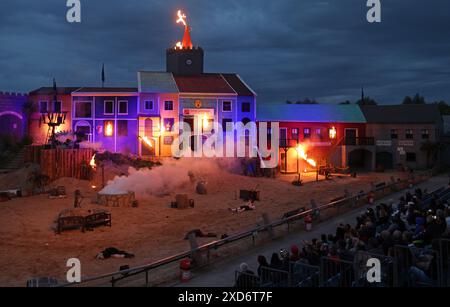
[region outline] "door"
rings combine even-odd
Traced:
[[[156,154],[156,143],[154,138],[153,137],[153,120],[151,119],[145,119],[144,124],[144,131],[146,139],[141,141],[141,152],[142,156],[155,156]]]
[[[345,131],[345,135],[346,145],[357,145],[358,130],[353,128],[346,128]]]

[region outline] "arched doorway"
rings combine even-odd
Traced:
[[[88,142],[92,141],[92,131],[90,123],[86,121],[80,121],[75,124],[75,131],[77,138],[78,141],[88,141]]]
[[[373,154],[369,150],[363,149],[355,149],[348,154],[348,165],[351,169],[368,170],[372,170],[372,166]]]
[[[388,152],[378,152],[376,155],[376,168],[379,169],[385,170],[394,168],[393,157],[392,153]]]
[[[154,138],[153,137],[153,120],[149,118],[148,118],[144,120],[144,136],[146,137],[146,141],[142,141],[141,144],[141,152],[142,156],[155,156],[156,154],[156,142]]]
[[[22,139],[23,135],[23,116],[18,113],[9,111],[5,112],[1,112],[0,115],[0,134],[4,135],[8,135],[12,137],[18,141]]]

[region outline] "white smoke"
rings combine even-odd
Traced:
[[[167,160],[163,161],[163,165],[149,169],[143,169],[137,170],[130,167],[128,176],[117,176],[112,180],[108,182],[106,187],[99,193],[104,194],[122,194],[130,191],[134,192],[137,198],[144,198],[148,196],[164,196],[188,188],[197,182],[203,180],[208,180],[218,176],[223,172],[232,172],[238,170],[240,163],[235,159],[186,158],[178,160]]]

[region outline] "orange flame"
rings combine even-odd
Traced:
[[[150,139],[146,136],[142,136],[144,137],[141,137],[144,142],[148,147],[153,148],[153,146]]]
[[[108,136],[113,136],[113,124],[111,122],[107,122],[106,127],[105,135]]]
[[[91,159],[90,161],[90,165],[93,170],[95,170],[97,165],[96,164],[95,159],[96,155],[94,154]]]
[[[332,139],[336,139],[337,133],[337,131],[335,127],[333,126],[329,131],[329,138]]]
[[[178,10],[177,15],[178,18],[176,22],[178,24],[183,24],[185,28],[185,30],[182,42],[177,42],[175,48],[176,49],[192,49],[193,45],[191,41],[190,32],[190,28],[187,22],[186,18],[187,18],[185,14],[183,14],[181,10]]]
[[[316,161],[310,158],[308,158],[308,156],[306,152],[305,146],[303,144],[299,144],[297,148],[296,149],[298,153],[299,157],[306,161],[307,163],[314,167],[318,166],[317,165]]]

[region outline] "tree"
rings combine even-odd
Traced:
[[[406,105],[409,104],[413,104],[413,101],[411,97],[410,96],[406,96],[403,101],[402,104]]]
[[[432,167],[431,163],[431,159],[433,156],[433,160],[435,160],[438,152],[441,148],[441,144],[439,142],[435,142],[427,141],[422,144],[420,149],[425,152],[426,152],[427,168],[431,168]]]
[[[342,102],[340,102],[339,105],[349,105],[352,103],[348,100]]]
[[[442,101],[436,102],[434,103],[438,104],[440,111],[442,115],[450,115],[450,105],[447,104],[447,102],[440,100]]]
[[[373,99],[369,97],[365,97],[362,99],[360,99],[355,103],[361,106],[364,105],[378,105],[378,103]]]
[[[299,100],[295,103],[298,104],[318,104],[318,102],[314,99],[305,98],[304,100]]]
[[[418,93],[412,98],[410,96],[406,96],[403,101],[403,104],[408,105],[408,104],[410,105],[412,104],[417,105],[422,104],[426,104],[425,98]]]

